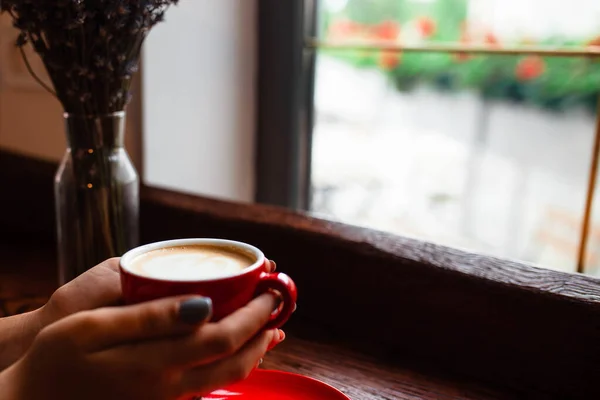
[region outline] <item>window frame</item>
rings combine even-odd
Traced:
[[[317,0],[258,0],[258,109],[256,139],[256,199],[258,203],[282,206],[297,210],[308,210],[310,203],[310,181],[313,111],[312,101],[314,86],[315,52],[305,49],[304,40],[316,32],[316,19]]]
[[[281,2],[274,0],[259,0],[259,78],[256,180],[257,184],[256,199],[258,203],[282,206],[297,210],[310,211],[312,196],[311,169],[312,159],[311,155],[314,121],[314,103],[316,57],[319,48],[366,51],[454,53],[496,55],[527,55],[569,57],[584,57],[600,60],[600,47],[561,48],[537,46],[504,47],[450,43],[436,43],[421,45],[403,45],[380,43],[331,43],[318,39],[318,8],[320,0],[292,0]],[[582,221],[579,235],[575,269],[577,273],[585,273],[598,170],[600,166],[600,87],[598,91],[597,121],[587,181],[586,196],[582,209]]]

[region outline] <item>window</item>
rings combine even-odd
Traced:
[[[596,111],[600,78],[598,21],[600,6],[590,0],[545,2],[543,8],[535,1],[463,0],[326,0],[304,2],[303,13],[289,8],[305,21],[302,28],[289,27],[289,38],[301,32],[305,37],[301,57],[303,69],[294,75],[303,79],[298,90],[296,144],[287,148],[296,172],[290,180],[308,200],[303,204],[288,198],[285,205],[304,207],[317,215],[507,258],[518,259],[567,272],[584,271],[593,275],[600,266],[598,240],[599,225],[592,217],[593,186],[597,149]],[[309,184],[302,187],[302,174],[309,175]],[[287,46],[298,44],[291,39]]]

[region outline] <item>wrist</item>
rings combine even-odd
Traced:
[[[29,348],[34,339],[47,323],[44,307],[27,313],[0,319],[0,330],[3,334],[0,338],[0,372],[13,364],[22,357]]]
[[[14,365],[9,368],[5,369],[4,371],[0,371],[0,398],[4,400],[19,400],[19,396],[17,392],[18,381],[14,371],[15,367]]]

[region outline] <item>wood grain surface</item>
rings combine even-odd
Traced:
[[[298,339],[292,336],[266,356],[261,368],[279,370],[302,374],[325,382],[341,391],[353,400],[388,400],[392,399],[413,400],[428,399],[445,400],[504,400],[521,398],[527,394],[523,393],[495,390],[483,385],[456,378],[443,378],[438,374],[421,372],[384,363],[379,360],[334,344]]]
[[[317,340],[314,330],[306,326],[300,320],[290,325],[287,340],[266,356],[262,368],[281,370],[301,374],[321,380],[339,389],[354,400],[422,399],[427,400],[441,399],[503,400],[515,398],[513,393],[490,388],[472,381],[458,379],[440,378],[441,374],[417,372],[408,368],[402,368],[383,362],[372,356],[349,350],[329,339],[329,335],[322,332],[317,335],[324,340]],[[32,242],[23,237],[0,238],[0,317],[33,310],[44,304],[55,288],[56,282],[56,267],[54,249],[51,243],[34,241],[35,251],[31,251]],[[305,332],[312,332],[310,339],[301,339],[294,336],[294,326],[298,328],[299,336],[303,336]]]
[[[430,365],[491,384],[535,393],[543,398],[600,398],[600,386],[595,383],[600,371],[600,283],[591,277],[561,273],[370,230],[319,219],[273,207],[227,203],[150,188],[143,190],[142,219],[142,237],[145,243],[176,237],[223,237],[249,242],[264,250],[267,256],[277,261],[280,269],[293,277],[299,287],[298,316],[314,326],[323,327],[362,349],[366,345],[384,351],[393,362],[403,360]]]
[[[290,327],[299,340],[312,337],[302,332],[305,327],[315,327],[335,339],[330,343],[371,355],[389,365],[406,365],[412,368],[434,369],[448,375],[526,394],[515,398],[600,399],[600,339],[600,282],[594,278],[551,271],[524,264],[471,253],[384,233],[315,218],[276,207],[233,203],[197,197],[147,187],[142,190],[141,222],[143,242],[189,237],[219,237],[240,240],[256,245],[278,263],[278,268],[293,277],[299,288],[298,310]],[[0,198],[0,224],[7,232],[33,235],[30,243],[53,242],[52,176],[56,165],[13,155],[6,157],[0,150],[0,187],[8,188]],[[19,283],[2,285],[3,291],[10,294]],[[5,302],[4,309],[22,309],[23,305]],[[28,298],[33,302],[37,292],[31,291]],[[309,340],[322,343],[321,336]]]

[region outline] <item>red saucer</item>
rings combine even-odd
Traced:
[[[209,395],[201,398],[204,400],[321,400],[351,400],[338,390],[320,381],[300,375],[280,371],[262,370],[256,370],[245,380],[241,382],[224,389],[216,391]]]

